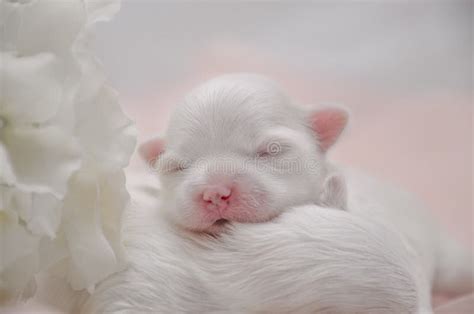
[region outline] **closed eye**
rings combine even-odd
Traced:
[[[168,157],[169,158],[162,158],[159,163],[158,168],[157,168],[160,173],[167,174],[179,173],[189,168],[190,164],[189,161],[184,160],[171,157],[172,158]]]
[[[169,169],[168,173],[177,173],[182,172],[187,169],[188,169],[190,165],[189,162],[182,160],[183,161],[179,161],[173,168]]]
[[[258,152],[257,153],[257,157],[263,158],[265,157],[269,157],[271,156],[269,152],[267,151],[260,151]]]
[[[288,151],[291,147],[290,146],[286,141],[280,140],[270,140],[272,141],[267,141],[263,143],[260,145],[258,150],[257,151],[257,156],[261,158],[277,157]]]
[[[181,172],[187,169],[188,167],[189,166],[179,165],[173,168],[169,169],[168,169],[164,172],[166,173],[176,173]]]

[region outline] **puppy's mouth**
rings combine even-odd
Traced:
[[[222,226],[230,222],[229,221],[229,220],[222,218],[217,220],[216,220],[213,225],[216,226]]]

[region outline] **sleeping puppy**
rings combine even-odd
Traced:
[[[316,205],[347,210],[352,214],[386,227],[401,235],[406,244],[407,249],[413,253],[417,261],[414,265],[424,265],[416,276],[419,283],[418,297],[424,304],[423,308],[429,309],[431,289],[455,294],[472,291],[473,270],[470,266],[470,255],[460,248],[446,236],[440,236],[441,232],[432,219],[421,210],[422,206],[408,195],[365,176],[347,171],[339,172],[326,159],[325,153],[337,140],[349,120],[347,112],[338,108],[306,109],[295,105],[272,81],[256,75],[246,74],[234,74],[219,77],[205,83],[191,92],[177,108],[171,119],[165,139],[155,138],[143,144],[140,149],[141,155],[161,174],[162,187],[160,211],[176,225],[188,230],[216,234],[228,227],[228,223],[252,223],[269,221],[287,211],[303,205]]]
[[[307,109],[296,106],[271,80],[252,74],[233,74],[219,77],[205,83],[191,92],[177,108],[171,118],[165,138],[154,138],[141,145],[140,153],[153,169],[160,173],[162,184],[162,210],[173,223],[190,230],[217,233],[223,230],[229,222],[242,222],[251,223],[268,221],[292,206],[307,204],[316,204],[345,209],[345,180],[326,162],[325,153],[336,141],[346,125],[348,118],[347,112],[339,108]]]
[[[191,93],[173,116],[165,140],[156,138],[143,145],[140,152],[162,176],[162,192],[148,186],[140,193],[132,190],[133,205],[124,215],[123,240],[129,259],[129,268],[104,279],[91,296],[84,295],[70,304],[69,311],[88,313],[430,313],[431,290],[456,294],[472,291],[473,270],[470,255],[449,240],[420,210],[422,206],[403,191],[356,172],[341,170],[342,176],[325,159],[325,153],[337,139],[347,121],[347,114],[339,109],[305,110],[297,107],[268,80],[252,75],[230,75],[208,82]],[[49,293],[47,304],[63,299]],[[50,286],[39,291],[57,291]],[[219,233],[219,238],[208,233]],[[335,207],[347,210],[330,210]],[[256,224],[246,222],[269,222]]]

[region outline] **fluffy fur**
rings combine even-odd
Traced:
[[[468,258],[439,242],[437,229],[420,211],[420,205],[404,192],[358,173],[344,170],[348,185],[348,209],[353,212],[333,210],[313,205],[292,208],[270,222],[258,224],[234,224],[231,229],[217,237],[187,231],[169,224],[156,210],[156,192],[148,187],[127,214],[124,232],[130,263],[129,269],[105,280],[96,290],[83,309],[84,313],[122,312],[197,313],[430,313],[431,282],[442,280],[435,287],[439,291],[462,293],[472,290],[472,272]],[[457,264],[447,264],[437,257],[455,253],[450,258]],[[449,269],[450,278],[447,282],[440,276],[445,268]]]
[[[453,244],[423,212],[420,204],[404,192],[358,173],[346,170],[338,172],[325,162],[324,153],[340,134],[324,125],[344,125],[347,119],[329,110],[316,117],[290,108],[289,99],[267,80],[252,76],[231,76],[213,81],[194,92],[171,121],[165,145],[163,141],[154,139],[141,149],[144,156],[160,156],[162,171],[178,172],[162,176],[163,189],[159,192],[152,187],[132,192],[135,202],[124,218],[124,242],[130,258],[129,267],[103,281],[82,308],[82,301],[75,311],[81,308],[84,313],[132,313],[143,312],[168,313],[431,313],[431,287],[437,291],[458,294],[471,291],[473,275],[470,256]],[[196,188],[208,182],[209,168],[221,162],[215,156],[228,155],[231,164],[240,175],[239,179],[246,195],[253,195],[255,190],[264,194],[250,209],[233,207],[247,212],[247,217],[237,214],[229,218],[233,223],[222,229],[211,229],[216,217],[207,218],[192,200]],[[317,162],[316,172],[284,175],[266,168],[259,172],[252,165],[242,168],[244,158],[259,151],[259,140],[273,137],[288,145],[287,155],[300,160]],[[347,211],[333,210],[316,204],[348,209]],[[275,216],[273,220],[257,224],[242,223],[267,220]],[[179,159],[190,158],[187,163],[181,164]],[[203,166],[197,167],[196,160],[202,160]],[[201,230],[219,231],[212,235]],[[310,116],[309,124],[302,123]],[[348,187],[341,183],[344,177]]]

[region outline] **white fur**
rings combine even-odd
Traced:
[[[397,234],[368,221],[342,211],[330,210],[312,205],[293,208],[274,221],[260,224],[237,224],[227,233],[215,238],[208,235],[188,232],[175,228],[161,218],[152,207],[144,210],[146,204],[136,204],[126,219],[127,225],[124,231],[131,265],[127,271],[113,276],[100,285],[83,310],[87,313],[119,312],[196,313],[218,312],[239,313],[325,312],[350,313],[359,312],[390,313],[414,312],[418,307],[415,264],[414,258],[407,250]]]
[[[301,111],[289,107],[289,100],[267,81],[251,76],[217,80],[194,92],[179,109],[171,121],[167,136],[167,147],[162,159],[190,158],[192,162],[203,161],[203,168],[193,164],[185,173],[162,176],[163,189],[159,192],[148,186],[139,193],[131,191],[135,202],[124,218],[124,241],[130,260],[130,267],[102,282],[81,310],[85,313],[123,312],[186,313],[290,313],[427,313],[431,312],[431,289],[433,282],[435,290],[460,293],[472,290],[472,271],[469,258],[462,249],[455,249],[427,216],[422,213],[421,205],[405,193],[358,173],[345,170],[339,173],[329,166],[302,121]],[[265,201],[259,200],[254,209],[262,211],[262,218],[282,214],[271,221],[258,224],[233,223],[216,236],[185,230],[182,226],[192,229],[209,228],[209,221],[201,221],[189,199],[194,187],[207,180],[205,171],[222,161],[215,157],[228,156],[232,166],[241,172],[248,188],[265,192]],[[244,157],[255,152],[257,139],[267,136],[264,132],[291,137],[291,149],[288,154],[295,154],[304,161],[312,160],[321,165],[315,173],[280,175],[268,170],[258,172],[250,165],[243,166]],[[339,211],[314,204],[335,205],[348,211]],[[347,189],[340,178],[347,180]],[[283,126],[285,132],[278,134]]]
[[[415,313],[429,313],[431,309],[430,301],[431,283],[440,264],[437,255],[448,253],[449,247],[439,246],[435,226],[420,213],[420,205],[404,192],[358,173],[345,171],[349,189],[348,207],[351,212],[332,210],[314,205],[295,207],[270,222],[259,224],[237,224],[227,233],[214,237],[201,233],[187,232],[172,226],[157,213],[154,192],[149,188],[143,203],[135,203],[126,216],[125,241],[130,258],[130,266],[126,271],[112,276],[100,285],[82,310],[86,313],[121,312],[195,313],[214,312],[241,313],[280,313],[284,312],[301,313],[317,312],[324,313]],[[465,277],[457,283],[457,294],[473,290],[466,282],[472,283],[472,271],[469,259],[461,260],[457,254],[458,269],[450,269],[450,273]],[[452,280],[447,290],[454,288]]]

